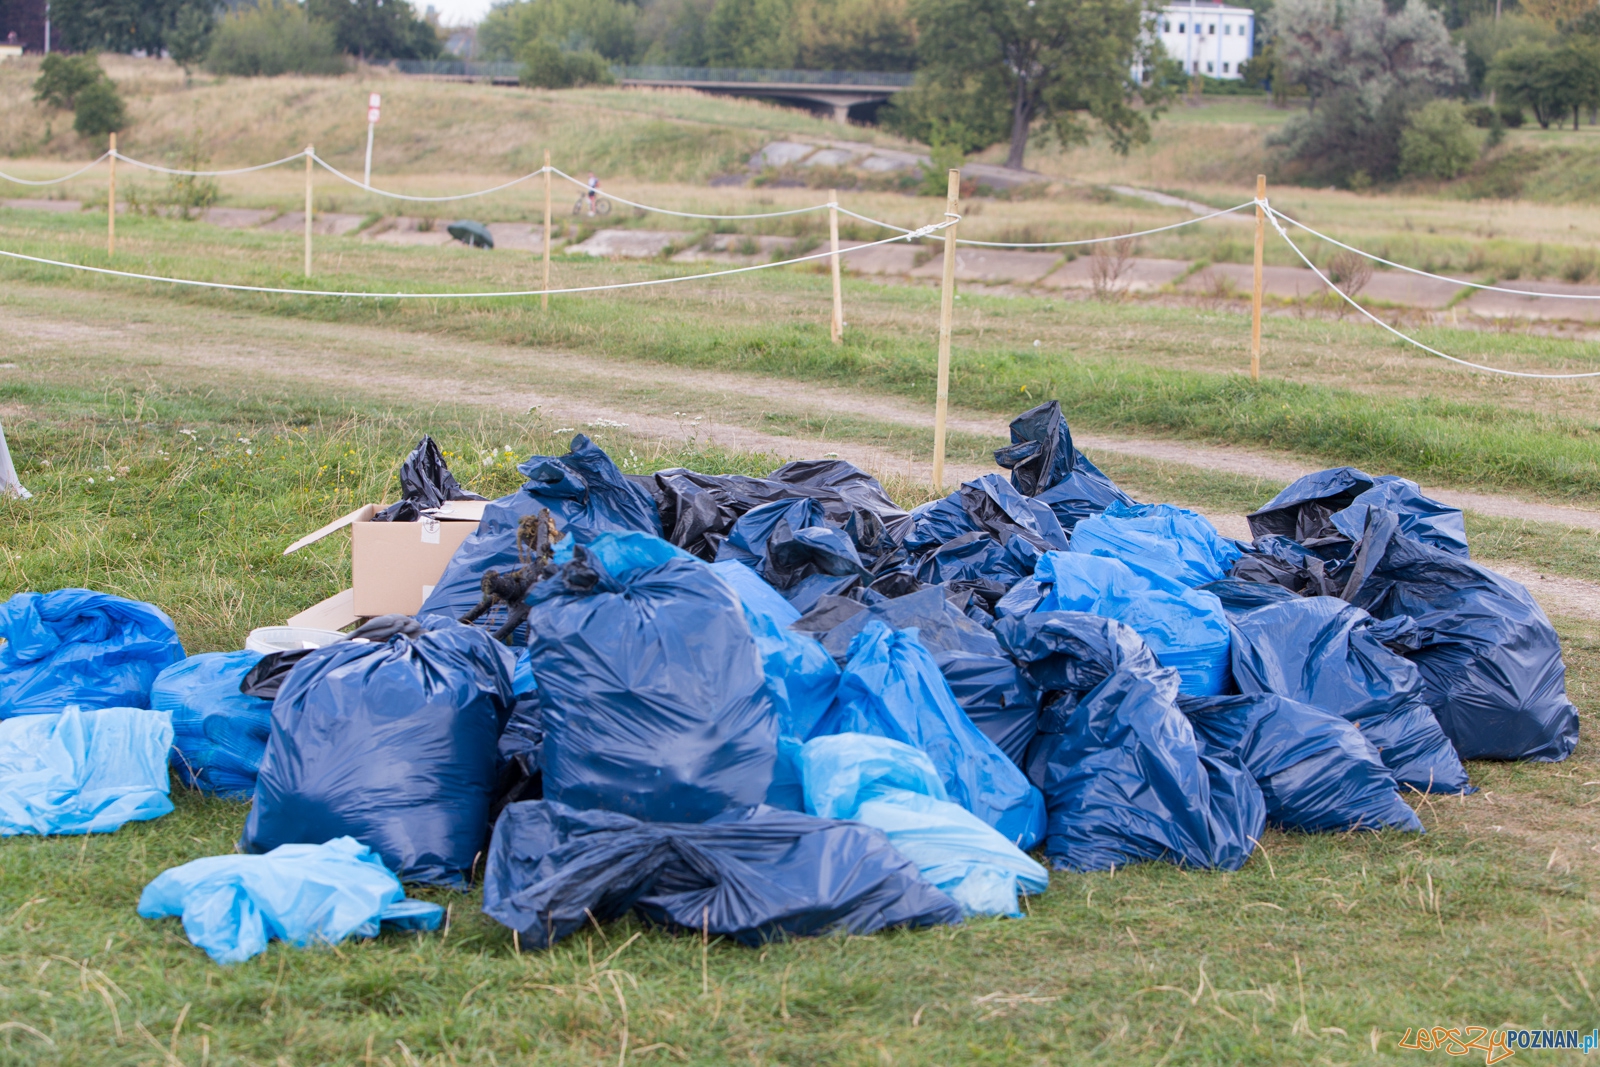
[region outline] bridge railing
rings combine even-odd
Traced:
[[[514,62],[478,62],[455,60],[391,60],[389,66],[403,74],[423,75],[513,78],[520,76],[521,64]]]
[[[830,71],[732,68],[711,68],[641,65],[612,65],[612,73],[621,80],[677,82],[714,82],[807,84],[823,86],[906,87],[913,83],[914,75],[910,73],[837,70]]]

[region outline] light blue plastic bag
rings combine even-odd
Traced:
[[[170,762],[185,784],[211,794],[248,802],[254,791],[258,771],[270,732],[272,701],[241,694],[240,683],[262,657],[258,652],[201,653],[168,667],[157,676],[150,692],[153,709],[170,712],[175,738]]]
[[[0,836],[27,834],[76,834],[115,831],[127,822],[155,819],[172,811],[166,758],[173,741],[173,729],[167,713],[139,708],[113,708],[85,711],[70,707],[57,715],[31,714],[0,721]]]
[[[410,930],[437,930],[445,914],[438,904],[406,899],[400,883],[372,850],[346,835],[320,845],[286,844],[262,855],[231,855],[202,858],[162,872],[142,891],[137,914],[147,919],[181,916],[187,937],[219,964],[242,962],[262,952],[274,938],[303,948],[313,943],[336,944],[348,937],[375,938],[383,924]]]
[[[1163,666],[1178,670],[1182,694],[1208,697],[1224,692],[1230,677],[1229,654],[1231,645],[1227,619],[1221,601],[1211,592],[1192,589],[1156,571],[1112,558],[1071,552],[1049,552],[1034,571],[1043,596],[1032,610],[1085,612],[1117,620],[1136,631],[1156,654]]]
[[[1192,511],[1166,504],[1111,504],[1102,514],[1080,521],[1073,531],[1070,550],[1077,553],[1105,556],[1158,572],[1190,588],[1227,578],[1242,553],[1222,537],[1207,519]]]
[[[911,746],[883,737],[846,733],[813,739],[801,749],[800,762],[808,812],[818,816],[862,822],[883,831],[898,851],[918,865],[922,877],[955,900],[967,915],[1022,915],[1017,903],[1018,893],[1040,894],[1048,888],[1049,872],[980,819],[948,799],[942,782],[929,757]]]
[[[931,654],[920,644],[916,627],[896,632],[875,619],[850,641],[850,655],[834,704],[812,732],[813,737],[854,732],[890,738],[923,751],[937,770],[948,797],[1023,849],[1029,849],[1042,837],[1045,813],[1042,795],[1000,749],[972,723],[960,707]]]

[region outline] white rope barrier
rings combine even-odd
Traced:
[[[47,186],[63,183],[79,176],[105,161],[113,153],[107,152],[78,170],[59,178],[44,180],[28,180],[0,171],[0,178],[17,184],[29,186]]]
[[[836,205],[831,202],[800,208],[773,212],[730,215],[703,214],[679,211],[637,203],[607,192],[597,191],[597,195],[642,210],[679,217],[709,220],[732,220],[770,218],[790,216],[825,210]],[[550,167],[551,172],[583,189],[588,189],[587,183],[573,177],[554,167]]]
[[[1405,334],[1373,314],[1332,282],[1289,237],[1279,220],[1294,221],[1282,216],[1264,200],[1259,202],[1279,235],[1314,274],[1349,304],[1368,319],[1396,337],[1432,355],[1481,372],[1519,378],[1565,380],[1600,377],[1600,371],[1593,372],[1558,374],[1523,372],[1485,366],[1449,355]]]
[[[1088,245],[1136,238],[1174,230],[1254,207],[1254,201],[1249,201],[1234,207],[1217,211],[1210,214],[1159,227],[1131,233],[1085,239],[1054,242],[992,242],[957,238],[956,245],[1002,248],[1057,248]],[[839,207],[839,212],[866,223],[906,233],[904,228]]]
[[[460,201],[493,194],[513,187],[543,174],[544,167],[492,188],[461,194],[441,196],[422,196],[399,193],[374,187],[347,175],[313,153],[312,158],[329,173],[354,186],[375,194],[396,199],[418,202],[441,202]],[[298,155],[303,157],[305,152]]]
[[[206,171],[171,168],[135,159],[114,151],[106,154],[125,163],[148,170],[174,176],[216,177],[236,175],[264,170],[284,165],[303,158],[305,154],[303,151],[281,159],[259,165],[223,170]]]
[[[61,261],[0,249],[0,257],[109,276],[209,289],[279,295],[330,297],[361,299],[475,299],[572,294],[639,288],[707,280],[824,259],[832,255],[831,250],[795,258],[718,271],[603,285],[562,288],[507,291],[419,293],[401,292],[380,293],[359,291],[336,291],[254,286],[152,275]],[[959,215],[911,232],[871,243],[840,250],[841,255],[933,234],[959,222]]]

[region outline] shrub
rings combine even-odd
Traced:
[[[34,81],[35,100],[59,109],[74,109],[78,93],[106,77],[94,54],[71,56],[54,53],[44,57],[41,63],[39,77]]]
[[[114,84],[107,78],[103,77],[77,92],[75,103],[74,129],[80,135],[87,138],[97,138],[124,129],[129,123],[124,103]]]
[[[524,86],[552,89],[560,89],[593,84],[613,84],[614,79],[604,58],[592,50],[565,52],[547,38],[538,38],[528,42],[521,51],[522,69],[520,79]]]
[[[1483,148],[1484,134],[1469,124],[1465,108],[1458,100],[1435,100],[1414,111],[1401,135],[1400,158],[1401,173],[1406,176],[1450,180],[1465,172],[1479,157]]]
[[[309,19],[299,6],[287,0],[262,0],[260,6],[240,8],[226,16],[214,30],[206,65],[213,73],[242,76],[271,76],[289,73],[316,74],[338,74],[345,70],[345,61],[336,46],[333,29],[325,23]]]

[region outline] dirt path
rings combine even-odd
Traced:
[[[836,388],[741,374],[496,346],[367,327],[252,316],[215,316],[202,337],[193,330],[192,310],[176,305],[149,305],[105,294],[63,316],[61,307],[14,291],[4,298],[10,313],[0,359],[18,366],[1,374],[22,373],[82,384],[84,372],[185,381],[195,369],[237,386],[271,380],[299,388],[314,382],[397,402],[467,403],[520,414],[536,409],[542,418],[576,430],[625,429],[630,435],[677,444],[691,437],[734,449],[769,453],[779,460],[837,455],[879,475],[925,482],[931,474],[927,461],[862,439],[924,432],[931,413],[907,401]],[[1232,447],[1077,433],[1074,440],[1091,455],[1113,453],[1286,483],[1317,468],[1297,459]],[[1600,620],[1600,584],[1544,574],[1510,561],[1493,561],[1498,570],[1529,586],[1551,613]],[[1482,513],[1600,530],[1600,513],[1517,500],[1508,496],[1426,489],[1435,498]],[[959,409],[950,417],[950,430],[1005,443],[1007,419]],[[1248,527],[1241,515],[1209,514],[1222,534],[1248,540]],[[996,469],[992,465],[952,463],[945,470],[951,485]],[[816,433],[772,432],[768,427],[792,428],[797,422],[821,427]]]

